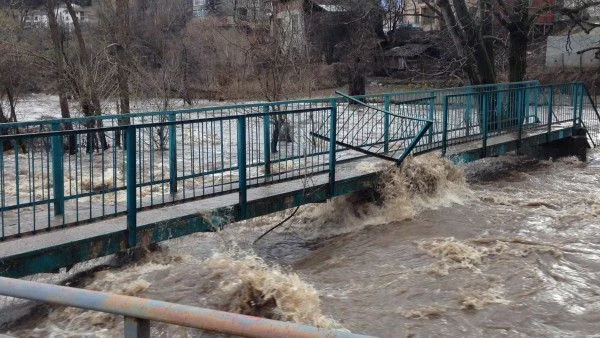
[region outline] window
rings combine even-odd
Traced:
[[[433,24],[433,17],[434,13],[428,8],[422,8],[422,12],[421,10],[422,16],[422,22],[423,26],[429,26]]]
[[[298,33],[299,31],[299,14],[295,13],[291,15],[291,27],[292,33]]]

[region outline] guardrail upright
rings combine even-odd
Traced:
[[[330,127],[329,160],[329,196],[335,196],[336,164],[336,140],[337,118],[337,108],[336,101],[337,100],[333,99],[329,102],[331,103],[330,120]]]
[[[136,246],[137,238],[137,210],[136,187],[137,162],[136,155],[136,130],[134,125],[128,125],[126,131],[126,164],[127,176],[126,180],[127,184],[126,190],[127,198],[127,226],[128,246],[131,248]]]
[[[173,198],[177,192],[177,145],[176,130],[176,126],[174,122],[176,122],[176,116],[174,112],[169,112],[169,121],[174,123],[169,125],[169,177],[170,193]]]
[[[494,109],[495,115],[495,124],[494,129],[497,133],[501,131],[502,123],[502,108],[503,108],[502,104],[503,96],[503,92],[499,90],[496,94],[496,105]]]
[[[551,135],[551,131],[553,112],[553,88],[554,87],[550,86],[546,88],[549,90],[548,99],[548,122],[547,133],[546,142],[548,143],[552,140],[550,139]]]
[[[443,106],[442,131],[442,156],[446,156],[447,144],[448,121],[448,96],[444,96]]]
[[[473,93],[472,87],[469,87],[467,91],[466,100],[467,100],[466,105],[465,117],[466,129],[466,136],[470,136],[471,113],[471,108],[472,102],[471,104],[472,96],[472,91]]]
[[[264,104],[263,109],[263,149],[264,157],[265,175],[271,175],[271,158],[270,137],[270,116],[268,115],[269,111],[269,106]]]
[[[64,174],[63,151],[64,153],[63,144],[63,139],[62,135],[54,135],[52,138],[52,157],[53,183],[54,205],[54,212],[55,216],[64,215]],[[61,130],[59,122],[54,122],[51,126],[52,131],[57,132]]]
[[[579,105],[579,94],[578,96],[579,91],[579,87],[577,84],[573,84],[572,87],[572,93],[573,113],[573,127],[574,129],[577,125],[576,121],[577,117],[577,113]]]
[[[534,103],[534,115],[536,120],[534,121],[535,123],[539,123],[538,110],[539,95],[541,88],[539,87],[535,87],[534,92],[534,99],[533,97]]]
[[[123,338],[147,338],[151,337],[150,332],[150,321],[140,318],[124,316],[124,331]]]
[[[580,128],[583,121],[582,119],[583,113],[583,103],[585,95],[585,84],[583,83],[579,83],[578,86],[580,89],[579,94],[580,98],[579,99],[579,117],[578,121],[579,121]]]
[[[435,115],[435,101],[436,97],[434,92],[431,92],[431,98],[429,101],[429,112],[428,117],[431,122],[432,120],[432,125],[427,129],[429,129],[428,136],[428,142],[431,147],[433,144],[434,127]]]
[[[247,216],[247,193],[246,170],[246,120],[244,116],[237,117],[237,134],[238,138],[237,143],[237,153],[239,185],[239,199],[240,215],[241,219],[245,219]]]
[[[521,144],[523,129],[523,124],[525,123],[525,119],[527,119],[529,115],[528,87],[524,87],[522,97],[523,102],[520,106],[518,118],[518,135],[517,148],[520,148]]]
[[[389,152],[389,140],[390,134],[389,136],[390,130],[389,132],[390,124],[390,115],[389,117],[390,110],[390,106],[391,100],[390,95],[385,95],[384,100],[384,152],[387,153]]]
[[[5,239],[5,228],[4,230],[5,222],[4,210],[5,204],[5,189],[0,190],[0,225],[1,229],[0,240],[1,241]],[[4,171],[4,140],[0,140],[0,186],[5,187],[4,176],[5,178]],[[2,135],[0,132],[0,136]]]
[[[482,157],[486,157],[487,153],[487,147],[488,127],[488,117],[489,113],[488,112],[489,108],[488,101],[490,101],[488,98],[489,93],[482,93],[482,138],[483,136],[482,145]]]

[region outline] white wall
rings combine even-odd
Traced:
[[[586,52],[582,54],[577,54],[578,51],[591,47],[600,46],[600,29],[596,29],[589,34],[581,33],[571,34],[569,46],[567,43],[568,36],[549,36],[547,40],[546,57],[546,67],[555,68],[576,68],[580,67],[587,68],[600,66],[600,59],[596,58],[596,50]]]

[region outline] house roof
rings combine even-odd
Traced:
[[[430,48],[431,46],[427,44],[422,44],[410,43],[405,45],[395,47],[385,52],[386,57],[387,56],[410,57],[417,56],[423,54],[426,50]]]
[[[313,6],[317,8],[326,12],[347,12],[347,7],[344,6],[340,0],[308,0],[309,3]]]
[[[327,12],[346,12],[346,10],[343,6],[339,5],[322,4],[316,3],[315,2],[315,6],[316,6]]]

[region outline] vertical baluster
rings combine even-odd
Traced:
[[[136,131],[134,125],[129,125],[126,130],[126,140],[127,182],[127,223],[128,247],[135,247],[137,240],[137,212],[136,189]]]
[[[482,147],[482,157],[485,157],[487,154],[487,148],[488,126],[488,102],[489,98],[488,97],[488,93],[483,93],[482,98],[482,126],[483,130],[482,131],[483,136]]]
[[[238,117],[237,129],[238,139],[237,155],[239,176],[239,199],[240,215],[241,219],[245,219],[247,215],[247,197],[246,174],[246,120],[244,116]]]
[[[466,100],[467,100],[466,105],[465,119],[466,125],[466,136],[470,135],[471,115],[471,108],[472,102],[471,102],[473,97],[472,94],[473,92],[472,87],[468,87],[467,91]]]
[[[64,175],[63,152],[63,142],[62,135],[52,135],[52,157],[53,179],[54,207],[54,215],[56,216],[64,214]],[[61,130],[59,121],[51,124],[52,132],[58,132]]]
[[[390,95],[385,95],[384,98],[384,127],[384,153],[388,153],[389,152],[390,130],[390,104],[391,102]]]
[[[501,133],[503,114],[502,115],[503,109],[503,96],[504,91],[498,91],[497,94],[497,100],[495,110],[495,114],[496,124],[495,128],[498,133]]]
[[[337,117],[337,108],[336,103],[333,99],[331,102],[330,119],[330,126],[329,161],[329,195],[334,197],[335,193],[336,167],[336,139]]]
[[[170,188],[170,193],[173,199],[177,191],[177,148],[176,130],[176,126],[174,122],[176,121],[176,116],[174,112],[169,112],[169,121],[172,122],[169,126],[169,166],[170,174],[169,178]]]
[[[15,172],[16,194],[17,217],[17,234],[20,235],[21,218],[20,195],[21,190],[20,187],[19,161],[18,154],[19,154],[18,143],[16,140],[13,140],[13,147],[15,155]]]
[[[4,213],[5,203],[5,190],[4,188],[0,190],[0,209],[1,231],[1,235],[0,240],[4,240],[5,234],[5,217]],[[4,140],[0,140],[0,185],[5,188],[4,173]]]
[[[585,84],[583,83],[578,83],[579,91],[579,107],[578,122],[578,126],[580,127],[583,125],[582,124],[583,104],[585,92]]]
[[[443,103],[442,132],[442,156],[446,156],[447,147],[447,143],[448,121],[448,102],[449,98],[448,96],[444,96]]]
[[[572,92],[573,112],[572,124],[573,128],[575,128],[577,123],[578,110],[579,102],[579,86],[576,85],[578,84],[573,84],[572,87]]]
[[[269,107],[265,104],[263,107],[263,144],[264,166],[265,176],[271,175],[271,165],[270,144],[269,146],[270,140],[270,116],[268,115],[269,111]]]
[[[547,133],[546,141],[549,142],[551,141],[551,128],[552,124],[553,108],[553,90],[552,86],[548,86],[547,88],[549,92],[548,105],[548,117],[547,115],[548,120]]]

